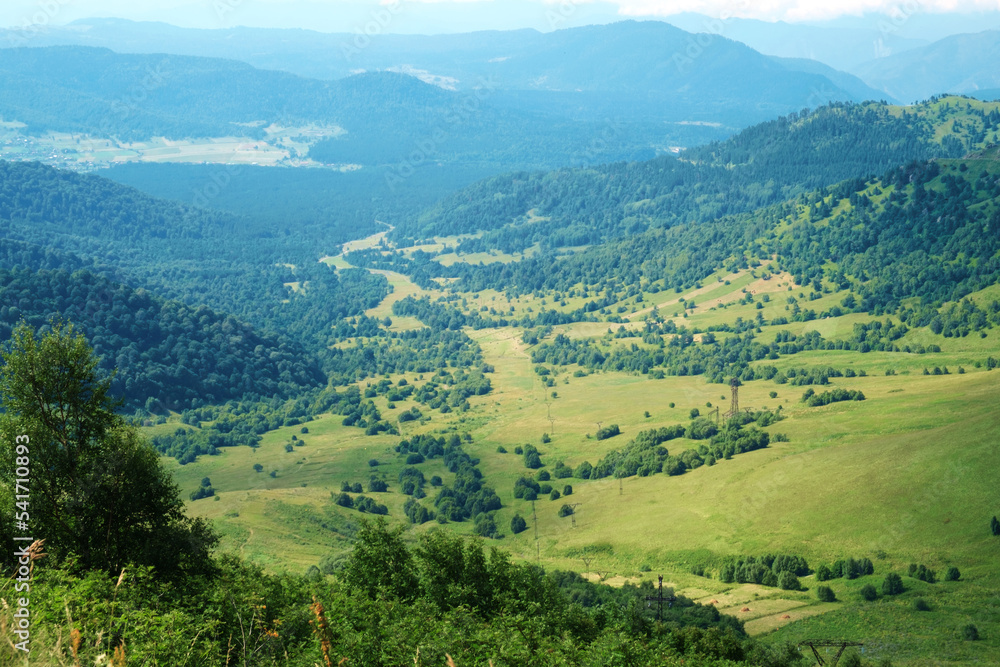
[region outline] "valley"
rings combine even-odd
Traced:
[[[871,31],[738,20],[732,26],[749,40],[811,34],[828,60],[851,62],[851,73],[811,60],[766,54],[720,34],[692,33],[659,20],[435,36],[380,34],[347,59],[332,34],[251,28],[199,30],[110,19],[55,26],[25,48],[0,48],[0,206],[0,503],[32,519],[0,522],[0,541],[10,546],[39,535],[27,567],[6,549],[0,567],[0,667],[167,665],[273,667],[336,665],[802,667],[813,659],[807,641],[856,643],[839,663],[851,667],[955,667],[991,664],[1000,652],[1000,457],[1000,101],[985,101],[990,68],[956,54],[965,81],[926,59],[963,43],[991,54],[992,34],[892,40],[906,49],[867,64],[832,47],[838,38],[859,45]],[[33,653],[21,656],[11,602],[22,565],[31,583]],[[30,463],[32,499],[14,495]]]

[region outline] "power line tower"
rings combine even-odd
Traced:
[[[571,503],[567,505],[572,509],[572,513],[570,514],[572,527],[575,528],[576,526],[576,508],[583,503]]]
[[[730,383],[731,391],[732,395],[731,400],[731,408],[724,416],[725,418],[730,419],[737,416],[739,413],[739,402],[738,389],[741,383],[737,377],[732,377]]]
[[[816,648],[825,647],[829,647],[840,648],[830,663],[830,667],[836,667],[842,655],[847,647],[858,647],[863,646],[863,643],[838,640],[809,640],[798,643],[798,647],[808,646],[812,651],[816,659],[819,666],[824,666],[827,664]]]
[[[647,602],[647,607],[649,607],[651,602],[655,601],[657,604],[657,621],[662,621],[662,609],[664,601],[668,603],[668,608],[672,606],[673,602],[678,601],[676,597],[672,595],[664,596],[663,591],[663,576],[659,574],[658,581],[658,593],[654,596],[645,595],[645,599]]]
[[[540,564],[540,550],[539,546],[538,535],[537,518],[535,510],[535,501],[531,501],[532,503],[532,517],[534,529],[534,537],[536,549],[536,564]]]

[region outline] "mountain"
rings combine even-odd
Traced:
[[[338,80],[358,71],[391,70],[408,72],[446,88],[470,91],[485,85],[505,91],[520,91],[519,108],[528,111],[550,111],[568,105],[571,117],[602,121],[609,117],[627,119],[653,118],[673,122],[707,120],[740,127],[807,106],[818,106],[812,91],[827,90],[831,99],[861,101],[821,75],[789,72],[746,46],[720,36],[696,36],[659,21],[625,22],[540,33],[532,30],[494,31],[442,36],[376,35],[362,40],[356,35],[238,28],[210,31],[192,31],[159,24],[134,24],[103,20],[90,20],[50,31],[37,39],[36,44],[69,43],[97,44],[123,51],[147,52],[156,50],[241,59],[258,67],[286,70],[307,77]]]
[[[790,70],[821,75],[828,79],[837,86],[850,94],[857,100],[879,100],[893,102],[899,101],[884,93],[871,87],[859,78],[851,74],[834,69],[817,60],[805,58],[791,58],[774,56],[774,60]]]
[[[886,30],[883,26],[895,26],[890,19],[873,17],[862,25],[846,27],[826,22],[806,23],[773,22],[733,17],[722,20],[718,18],[694,13],[682,13],[666,17],[667,22],[689,32],[711,32],[741,42],[762,53],[782,58],[815,60],[837,70],[849,71],[874,57],[890,52],[897,53],[927,45],[930,40],[901,35],[898,29]]]
[[[930,45],[870,61],[855,68],[851,71],[871,86],[883,91],[888,95],[907,102],[923,100],[935,95],[947,93],[975,94],[977,90],[1000,88],[1000,30],[989,30],[974,34],[964,34],[947,37]]]

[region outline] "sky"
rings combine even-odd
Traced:
[[[499,29],[532,28],[543,30],[634,18],[668,17],[684,12],[696,12],[717,18],[742,17],[769,21],[814,22],[834,20],[845,25],[877,21],[872,15],[880,14],[905,20],[918,15],[925,20],[912,22],[912,30],[921,25],[946,28],[933,18],[945,13],[952,15],[946,32],[973,32],[981,25],[977,17],[983,12],[1000,12],[1000,0],[140,0],[0,0],[0,26],[19,27],[27,23],[61,25],[83,18],[106,17],[161,21],[184,27],[216,28],[240,25],[263,27],[302,28],[331,32],[353,32],[377,22],[384,33],[429,33],[462,32],[491,28]]]

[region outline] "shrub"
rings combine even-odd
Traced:
[[[381,492],[388,492],[388,487],[387,483],[383,480],[373,477],[369,481],[368,491],[372,493]]]
[[[948,568],[945,577],[945,581],[958,581],[961,576],[959,569],[953,566]]]
[[[376,467],[380,464],[379,463],[377,459],[369,459],[368,464],[371,467]]]
[[[510,527],[512,534],[518,534],[526,530],[527,526],[525,519],[520,516],[519,514],[515,514],[511,520]]]
[[[497,453],[504,454],[508,453],[506,449],[501,445],[497,447]]]
[[[913,603],[914,610],[922,612],[931,610],[930,605],[922,598],[917,598]]]
[[[859,591],[860,596],[867,601],[875,601],[878,597],[878,593],[876,589],[873,585],[869,584],[864,584]]]
[[[517,455],[522,455],[524,451],[522,447],[520,446],[516,446],[513,452]]]
[[[565,517],[574,514],[573,508],[569,504],[565,504],[560,507],[558,514],[559,517]]]
[[[593,471],[593,466],[589,462],[585,461],[580,464],[574,472],[574,477],[581,479],[590,479]]]
[[[549,494],[550,500],[555,500],[560,499],[561,495],[559,491],[555,489],[552,489]]]
[[[977,627],[973,624],[968,624],[962,628],[962,635],[965,640],[972,641],[976,641],[980,639]]]
[[[609,426],[600,428],[596,434],[596,440],[602,440],[607,439],[619,435],[621,432],[617,423]]]
[[[431,476],[430,482],[431,486],[435,487],[439,487],[443,485],[443,481],[441,477],[437,475]]]
[[[425,459],[423,455],[418,452],[411,452],[406,459],[406,464],[411,465],[423,463]]]
[[[548,433],[543,433],[541,437],[541,441],[544,445],[551,442],[551,438]]]
[[[550,481],[551,477],[549,472],[546,470],[541,470],[536,476],[538,481]]]
[[[825,581],[829,580],[833,578],[832,573],[829,567],[824,564],[818,567],[816,571],[815,576],[817,581]]]
[[[335,498],[335,504],[347,508],[353,508],[354,502],[352,498],[346,493],[342,493]]]
[[[570,485],[565,485],[563,491],[563,495],[566,496],[572,495],[573,491],[573,487]]]
[[[254,471],[258,473],[262,472],[263,468],[262,464],[256,463],[253,466]]]
[[[820,601],[825,602],[832,602],[836,601],[836,597],[834,591],[828,586],[818,586],[817,589],[817,597]]]

